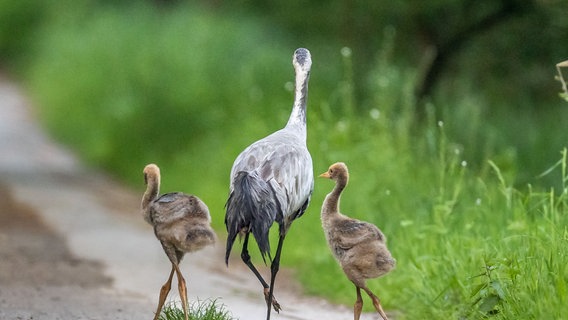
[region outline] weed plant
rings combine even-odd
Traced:
[[[189,311],[189,320],[232,320],[234,319],[229,311],[221,304],[216,300],[207,300],[203,301],[196,301],[190,304],[188,311]],[[158,319],[161,320],[181,320],[185,319],[183,309],[174,302],[170,302],[164,306],[162,311]]]
[[[530,152],[521,157],[494,124],[510,122],[511,114],[499,114],[489,122],[479,106],[485,103],[472,94],[451,107],[427,106],[424,119],[417,121],[412,92],[415,71],[393,65],[395,29],[384,30],[384,47],[378,54],[372,78],[365,83],[371,99],[360,102],[355,96],[350,49],[340,50],[344,68],[329,72],[329,62],[314,55],[308,114],[308,145],[313,156],[315,174],[325,171],[332,162],[343,161],[350,167],[351,181],[342,196],[341,210],[347,215],[377,224],[387,236],[389,246],[398,263],[394,272],[367,284],[380,296],[386,309],[399,311],[399,319],[561,319],[567,314],[568,250],[568,194],[567,153],[564,148],[559,161],[539,178],[529,174],[533,181],[519,186],[517,177],[525,171]],[[233,160],[246,145],[284,126],[292,104],[290,55],[296,47],[288,48],[259,23],[207,14],[189,6],[160,12],[137,6],[120,11],[104,8],[86,12],[80,21],[63,19],[40,32],[35,61],[25,76],[42,120],[55,136],[71,146],[90,164],[103,167],[142,190],[141,170],[146,163],[155,162],[162,167],[164,190],[181,190],[199,195],[210,207],[214,224],[223,236],[224,205],[228,190],[228,177]],[[283,250],[282,264],[293,267],[307,294],[321,295],[337,303],[352,305],[356,294],[352,284],[345,278],[326,245],[319,218],[321,202],[334,185],[325,180],[316,180],[312,202],[304,216],[291,228]],[[520,117],[518,127],[526,123],[529,131],[551,136],[550,146],[563,141],[558,126],[548,122],[541,126]],[[558,156],[548,157],[543,143],[537,144],[532,138],[527,141],[539,162],[554,163]],[[544,178],[554,182],[554,187],[539,187]],[[559,111],[552,116],[563,120],[567,113]],[[371,302],[365,299],[366,310],[371,310]],[[251,251],[257,261],[262,261],[257,253]]]

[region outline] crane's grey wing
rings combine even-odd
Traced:
[[[231,170],[230,180],[230,192],[234,187],[234,181],[238,173],[242,171],[248,172],[252,172],[259,169],[266,160],[267,156],[269,156],[274,152],[275,147],[267,137],[254,143],[241,152],[234,161],[233,166]]]
[[[371,241],[379,241],[384,242],[386,241],[385,237],[378,227],[370,223],[361,221],[354,219],[344,219],[336,221],[334,225],[334,237],[340,248],[347,250],[361,243]]]
[[[244,150],[235,160],[231,173],[231,179],[230,194],[233,194],[237,178],[241,172],[254,173],[270,186],[272,194],[276,200],[278,205],[276,220],[280,225],[281,233],[286,233],[287,229],[292,221],[303,214],[307,207],[314,187],[312,160],[305,143],[297,134],[285,128],[274,133],[254,143]]]
[[[270,184],[275,191],[277,197],[283,208],[284,219],[288,223],[302,215],[306,209],[310,199],[314,186],[312,160],[308,151],[304,146],[290,145],[280,145],[274,152],[263,164],[261,168],[261,173]]]
[[[299,216],[304,212],[308,205],[314,184],[312,159],[303,141],[292,132],[282,129],[258,141],[247,148],[238,156],[234,163],[231,173],[231,184],[230,191],[233,191],[233,182],[238,172],[245,171],[250,172],[257,171],[262,179],[270,184],[279,203],[281,216],[276,218],[280,222],[286,219],[290,221]]]

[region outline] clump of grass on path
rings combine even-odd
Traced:
[[[231,313],[226,309],[224,305],[216,300],[211,300],[199,300],[190,304],[189,309],[189,320],[235,320]],[[165,305],[159,318],[159,320],[184,320],[184,313],[181,306],[174,302],[170,302],[169,304]]]

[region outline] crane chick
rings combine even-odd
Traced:
[[[347,166],[340,162],[330,166],[327,172],[323,173],[320,177],[332,179],[336,184],[332,192],[327,195],[322,206],[321,217],[323,229],[330,249],[349,280],[356,286],[357,298],[354,307],[354,319],[359,320],[363,304],[361,293],[361,288],[369,295],[375,308],[384,320],[388,320],[378,298],[366,285],[366,280],[384,275],[394,268],[396,263],[386,245],[386,236],[373,224],[350,218],[339,212],[340,195],[348,183],[349,176]]]
[[[172,278],[175,271],[178,279],[178,288],[182,301],[185,319],[188,320],[186,283],[179,268],[179,264],[185,253],[199,250],[206,246],[214,244],[216,240],[216,236],[210,225],[211,220],[208,208],[204,202],[194,195],[189,195],[179,192],[167,193],[159,196],[160,180],[160,168],[154,164],[148,164],[143,170],[145,182],[147,187],[142,200],[142,211],[145,220],[153,226],[155,233],[172,265],[171,271],[167,281],[161,288],[158,305],[154,320],[158,319],[167,295],[170,291]]]

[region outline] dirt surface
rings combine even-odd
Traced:
[[[88,310],[94,307],[102,310],[101,306],[90,305],[94,295],[100,295],[100,290],[112,284],[112,279],[104,275],[101,263],[76,258],[69,251],[63,238],[51,230],[41,220],[34,210],[24,204],[15,201],[7,188],[0,186],[0,252],[0,298],[0,319],[35,319],[48,318],[55,313],[59,314],[52,318],[89,318]],[[122,312],[122,305],[127,302],[121,299],[112,306],[107,306],[101,311],[112,318]],[[77,300],[76,292],[84,293],[84,299]],[[65,303],[72,301],[72,310],[66,310]],[[58,304],[57,311],[51,309]],[[80,309],[85,310],[84,314],[79,313]],[[37,303],[40,295],[42,303]]]
[[[0,319],[152,319],[159,290],[170,270],[170,265],[151,229],[143,220],[138,210],[141,195],[125,187],[103,174],[84,167],[70,152],[53,141],[39,128],[21,91],[11,82],[0,76]],[[180,266],[186,278],[190,300],[218,299],[237,319],[265,319],[265,306],[261,288],[256,279],[237,258],[233,259],[229,269],[224,266],[224,234],[219,234],[219,243],[215,246],[187,256]],[[274,314],[273,319],[352,319],[351,308],[331,305],[322,299],[304,296],[298,283],[294,281],[291,270],[283,270],[279,273],[275,294],[283,308],[280,314]],[[175,281],[169,298],[179,301]],[[365,314],[361,319],[379,319],[376,314]]]
[[[0,283],[7,286],[14,285],[23,285],[34,287],[45,285],[56,286],[77,286],[87,288],[93,288],[112,285],[112,279],[103,274],[103,267],[100,263],[76,258],[69,251],[64,239],[53,231],[44,223],[33,209],[22,203],[18,203],[12,196],[6,187],[0,185],[0,232],[2,245],[0,249],[0,258],[3,262],[0,266]]]

